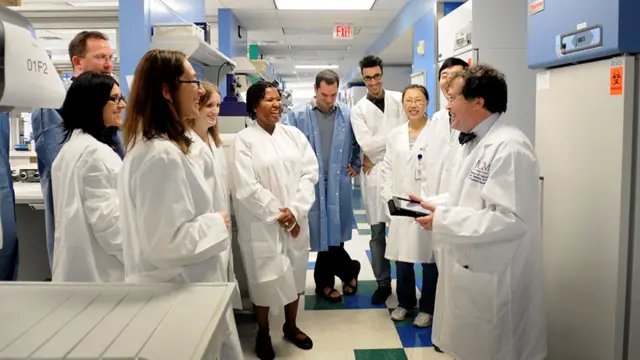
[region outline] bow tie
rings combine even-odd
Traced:
[[[460,144],[463,145],[475,139],[476,138],[476,134],[472,133],[465,133],[461,132],[458,139]]]

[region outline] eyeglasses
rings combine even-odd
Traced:
[[[186,83],[195,84],[199,89],[201,86],[201,82],[198,80],[180,80],[179,78],[178,83]]]
[[[383,74],[377,74],[373,76],[364,76],[363,79],[366,82],[368,82],[372,80],[376,80],[377,81],[381,79],[382,75]]]
[[[421,99],[404,99],[403,103],[404,102],[406,104],[411,105],[415,104],[419,106],[424,105],[425,101]]]
[[[126,99],[121,95],[113,95],[109,97],[109,100],[114,102],[117,104],[119,104],[121,102],[122,102],[126,103]]]
[[[112,62],[114,61],[114,57],[111,55],[112,56],[104,55],[95,55],[90,57],[96,60],[103,62]]]

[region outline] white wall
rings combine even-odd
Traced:
[[[384,67],[384,76],[383,80],[384,88],[388,90],[402,92],[404,88],[410,84],[410,76],[412,72],[411,65],[405,66],[392,66]]]

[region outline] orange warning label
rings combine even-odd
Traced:
[[[610,95],[622,95],[623,91],[623,75],[624,69],[621,65],[617,67],[610,68]]]

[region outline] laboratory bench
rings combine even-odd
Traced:
[[[13,182],[15,198],[15,208],[19,249],[19,258],[18,281],[42,281],[51,277],[46,241],[46,231],[44,205],[43,193],[39,182],[32,183],[26,182]]]
[[[0,284],[0,322],[8,326],[0,326],[0,360],[37,359],[41,360],[64,359],[98,359],[199,360],[203,359],[212,360],[219,358],[221,346],[230,325],[231,331],[237,331],[235,323],[225,323],[229,309],[234,285],[224,283],[202,284],[100,284],[15,282]]]

